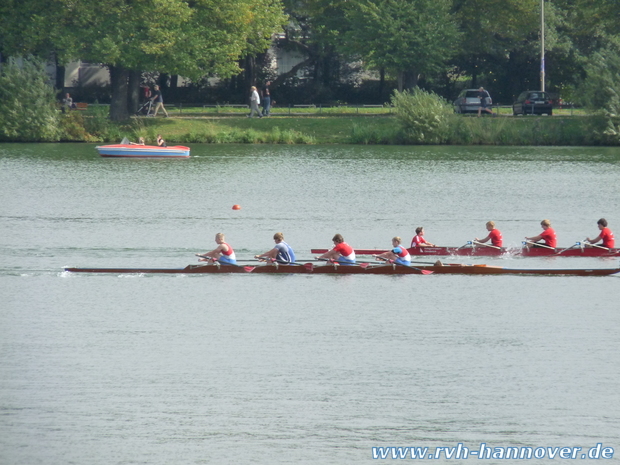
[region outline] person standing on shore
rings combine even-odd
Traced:
[[[169,116],[164,106],[163,101],[163,97],[159,86],[155,84],[154,89],[153,95],[151,98],[152,101],[157,103],[156,104],[153,117],[156,117],[159,109],[160,107],[164,113],[165,117]]]
[[[259,118],[263,118],[259,108],[260,100],[260,98],[256,87],[252,85],[251,89],[250,104],[250,113],[247,117],[252,118],[255,112],[257,114]]]
[[[491,104],[491,98],[489,93],[482,87],[480,87],[479,89],[478,96],[479,100],[480,98],[480,105],[478,109],[478,117],[482,116],[481,115],[481,112],[484,111],[492,115],[493,115],[493,113],[489,108],[488,110],[487,105]]]
[[[263,106],[262,115],[267,117],[270,116],[271,98],[270,87],[271,83],[272,82],[268,81],[264,85],[262,94],[263,102]]]

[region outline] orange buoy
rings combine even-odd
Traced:
[[[236,204],[232,206],[232,209],[235,210],[240,210],[241,208],[241,206],[237,204]]]

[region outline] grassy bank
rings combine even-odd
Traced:
[[[408,144],[407,139],[395,116],[389,113],[373,113],[328,115],[312,113],[290,115],[286,114],[276,115],[266,118],[247,118],[244,113],[237,115],[195,114],[185,111],[181,113],[172,112],[169,118],[134,118],[128,123],[119,125],[108,122],[104,112],[98,115],[89,111],[71,118],[82,119],[87,133],[96,136],[91,140],[114,142],[126,136],[132,140],[143,137],[151,144],[159,133],[170,143],[263,143],[286,144]],[[540,116],[514,117],[506,115],[478,118],[469,116],[455,115],[450,123],[447,144],[464,145],[605,145],[607,141],[599,134],[604,126],[604,120],[594,116]],[[71,140],[88,140],[78,130]]]

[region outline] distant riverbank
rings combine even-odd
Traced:
[[[136,117],[125,123],[112,123],[107,118],[107,107],[93,108],[87,111],[73,112],[66,117],[64,141],[117,142],[126,137],[134,141],[143,136],[147,143],[154,143],[159,133],[169,144],[206,143],[328,144],[365,144],[406,145],[411,143],[396,116],[390,113],[329,114],[315,113],[289,115],[285,112],[262,118],[247,118],[244,111],[236,114],[196,113],[185,110],[178,113],[171,111],[169,118]],[[513,145],[588,146],[611,145],[602,133],[606,124],[604,118],[597,116],[580,115],[528,116],[514,117],[508,114],[501,114],[496,117],[487,116],[483,117],[456,115],[450,118],[444,139],[446,145]]]
[[[159,132],[171,143],[266,143],[301,144],[371,144],[404,145],[409,143],[396,117],[392,115],[367,115],[363,116],[273,116],[268,118],[226,117],[199,117],[141,118],[130,125],[135,138],[142,137],[152,141]],[[600,134],[605,126],[602,118],[591,116],[545,116],[519,117],[505,116],[480,118],[460,115],[455,115],[450,124],[446,145],[564,145],[571,146],[606,145],[606,141]]]

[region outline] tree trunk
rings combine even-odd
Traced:
[[[247,56],[244,61],[245,81],[245,86],[246,92],[251,86],[256,85],[256,78],[255,61],[254,56]]]
[[[128,93],[128,110],[130,114],[135,114],[139,108],[140,102],[140,93],[141,71],[129,70]]]
[[[414,71],[410,70],[409,71],[405,71],[403,74],[403,87],[408,90],[410,90],[416,87],[418,83],[419,79],[419,74]]]
[[[109,65],[108,67],[110,72],[112,96],[111,97],[110,111],[109,116],[112,121],[124,121],[129,118],[128,105],[128,79],[129,71],[122,67]]]

